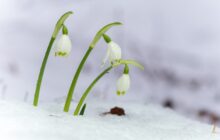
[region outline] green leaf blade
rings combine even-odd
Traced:
[[[95,37],[90,45],[90,47],[94,48],[97,43],[103,35],[103,34],[107,32],[111,27],[116,26],[122,25],[122,23],[118,22],[115,22],[111,23],[107,25],[102,28],[97,32]]]
[[[57,23],[56,24],[52,37],[53,35],[53,38],[57,38],[56,37],[60,30],[63,25],[63,24],[68,17],[72,14],[74,13],[72,11],[68,11],[70,12],[67,12],[61,16]]]
[[[86,107],[86,103],[85,103],[82,108],[80,112],[80,115],[84,115]]]
[[[122,64],[129,65],[129,64],[139,68],[142,70],[144,70],[144,66],[138,62],[134,60],[119,60],[117,64],[116,62],[113,66],[113,67],[117,67],[117,66]]]

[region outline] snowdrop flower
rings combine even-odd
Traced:
[[[68,31],[66,27],[64,25],[63,28],[63,33],[59,40],[58,41],[56,45],[55,52],[55,56],[62,56],[60,57],[68,56],[71,51],[72,44],[70,39],[68,35]]]
[[[101,65],[104,65],[108,59],[110,62],[110,63],[114,63],[116,61],[121,59],[122,57],[121,53],[121,49],[119,45],[112,41],[111,41],[110,37],[105,34],[103,34],[103,37],[106,42],[108,45],[108,47],[106,55],[103,61],[103,64]]]
[[[130,82],[129,69],[128,65],[125,65],[124,72],[122,76],[118,79],[117,84],[117,95],[123,95],[127,92],[130,87]]]

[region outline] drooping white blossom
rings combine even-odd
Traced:
[[[114,63],[116,61],[121,59],[122,58],[121,49],[119,45],[112,41],[111,40],[108,44],[108,47],[106,55],[103,61],[103,65],[105,64],[108,59],[110,62],[110,63]]]
[[[60,56],[62,57],[67,56],[69,55],[71,51],[72,45],[71,41],[68,35],[67,34],[63,34],[58,41],[56,45],[55,52],[55,56]]]
[[[130,78],[129,74],[124,74],[118,79],[117,84],[117,95],[123,95],[127,92],[130,87]]]

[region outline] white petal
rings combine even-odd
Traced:
[[[130,85],[130,76],[128,74],[124,74],[118,79],[117,84],[117,91],[121,92],[125,92],[129,89]]]
[[[101,66],[104,66],[109,58],[110,54],[110,47],[108,47],[107,50],[107,52],[104,58]]]
[[[121,59],[122,55],[121,54],[121,49],[118,44],[114,43],[116,42],[110,41],[112,42],[108,43],[108,45],[110,49],[110,54],[109,59],[110,57],[110,62],[115,62],[113,61],[117,60]]]
[[[70,39],[68,35],[62,35],[60,39],[59,39],[57,43],[55,52],[57,56],[58,55],[61,54],[63,56],[68,56],[71,51],[72,44]]]

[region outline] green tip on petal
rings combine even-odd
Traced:
[[[57,52],[56,51],[55,56],[61,56],[62,57],[67,56],[67,53],[65,52]]]
[[[120,92],[122,91],[117,91],[117,94],[118,96],[125,95],[126,92],[124,91]]]

